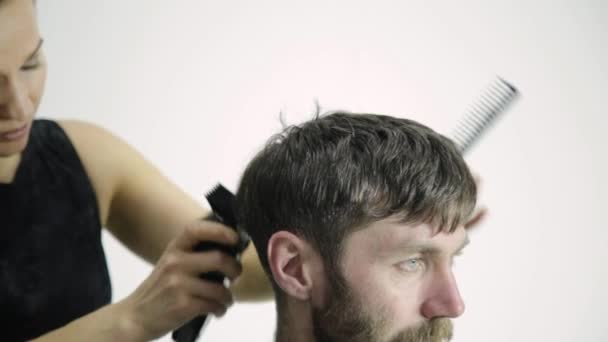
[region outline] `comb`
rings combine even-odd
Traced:
[[[249,243],[250,239],[247,233],[237,228],[237,222],[234,208],[235,202],[235,196],[219,183],[205,196],[211,207],[212,213],[204,219],[221,223],[235,230],[239,236],[239,241],[236,246],[229,246],[207,241],[203,241],[196,245],[194,251],[201,252],[212,250],[219,250],[238,259]],[[173,340],[177,342],[194,342],[197,338],[202,328],[208,321],[208,315],[202,315],[195,318],[173,332],[172,335]],[[200,275],[200,278],[222,284],[225,282],[225,276],[219,272],[209,272]]]
[[[470,107],[461,121],[457,126],[452,135],[452,138],[463,155],[495,121],[499,115],[504,112],[513,101],[519,96],[519,91],[513,85],[498,76],[494,81],[491,82],[477,100]]]

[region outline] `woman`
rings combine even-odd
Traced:
[[[160,337],[200,314],[222,315],[233,301],[231,291],[217,284],[201,280],[197,274],[218,270],[234,280],[241,272],[241,264],[231,257],[216,252],[192,253],[192,247],[203,239],[231,245],[236,242],[236,234],[224,226],[199,220],[207,214],[197,203],[165,178],[139,154],[121,140],[97,126],[83,122],[38,120],[33,119],[44,89],[46,66],[33,1],[21,0],[0,0],[0,212],[2,216],[0,233],[0,340],[5,341],[22,341],[38,337],[35,342],[75,340],[100,341],[144,341]],[[157,266],[131,295],[111,305],[110,283],[100,238],[101,227],[106,227],[131,250]],[[267,296],[272,292],[251,246],[245,253],[242,262],[243,273],[232,289],[237,299],[255,299]]]

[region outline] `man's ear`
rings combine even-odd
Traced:
[[[269,264],[274,280],[284,292],[293,297],[302,300],[309,300],[313,286],[312,267],[312,256],[313,250],[307,242],[299,237],[287,231],[280,231],[273,234],[268,242],[267,254]]]

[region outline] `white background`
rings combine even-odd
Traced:
[[[38,5],[50,70],[46,93],[39,116],[55,118],[79,118],[103,125],[133,145],[175,182],[203,203],[203,194],[219,180],[233,190],[246,163],[269,136],[280,128],[278,112],[284,111],[288,122],[295,123],[310,117],[316,98],[324,108],[392,114],[417,120],[447,134],[470,104],[496,74],[514,83],[524,95],[467,156],[472,168],[483,177],[482,200],[492,211],[484,225],[472,235],[472,243],[455,267],[468,312],[456,322],[456,342],[547,341],[608,341],[608,294],[608,233],[605,225],[608,160],[606,150],[608,79],[608,2],[601,0],[557,1],[412,2],[402,1],[203,1],[113,0],[97,1],[41,0]],[[201,341],[271,341],[275,324],[274,303],[235,306],[224,319],[212,323]],[[114,287],[114,301],[128,295],[151,269],[107,234],[103,235]]]

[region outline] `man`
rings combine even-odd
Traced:
[[[452,338],[452,325],[449,319],[462,315],[464,308],[451,268],[453,260],[469,241],[464,226],[476,203],[476,187],[473,177],[455,146],[449,139],[414,121],[381,115],[337,113],[320,116],[299,126],[289,127],[273,138],[248,166],[242,178],[237,195],[239,222],[251,235],[265,269],[273,283],[277,301],[278,326],[276,337],[277,342],[324,341],[444,341]]]

